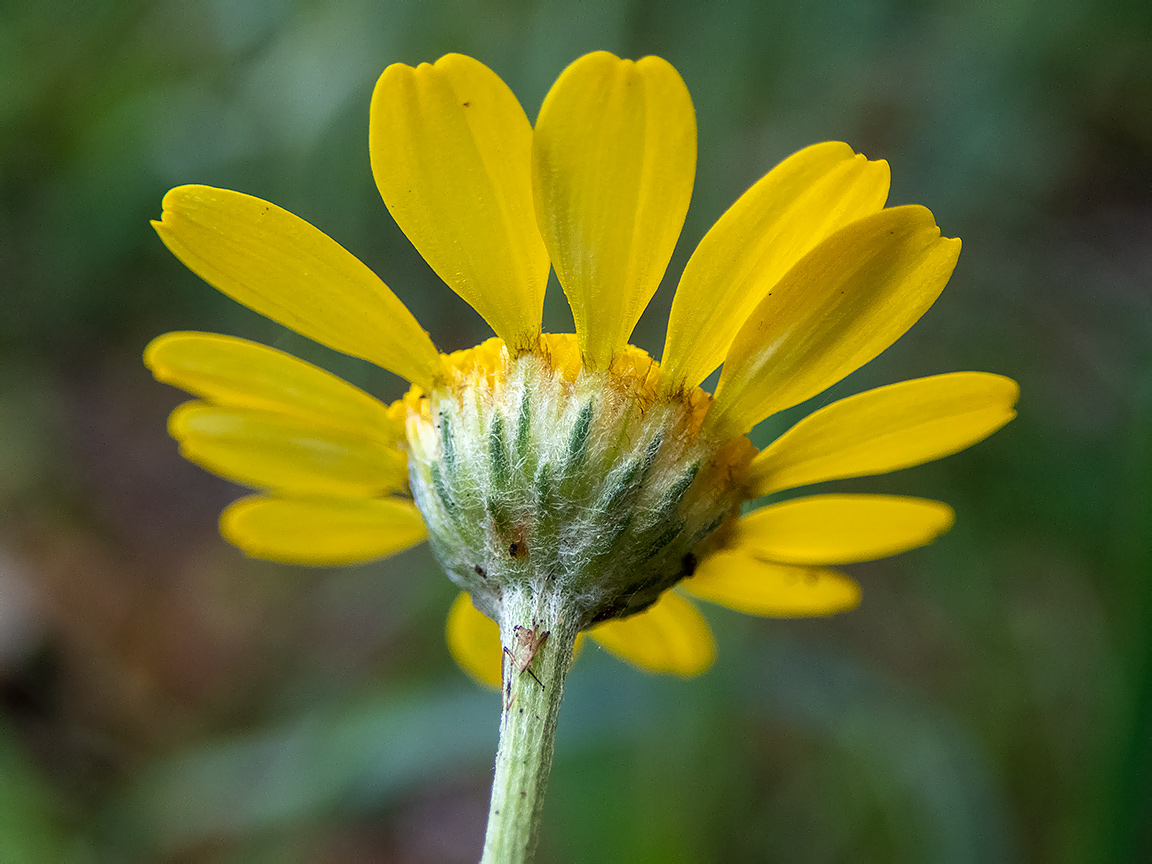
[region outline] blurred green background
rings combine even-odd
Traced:
[[[900,344],[835,388],[834,397],[908,377],[960,369],[999,371],[1022,382],[1020,418],[987,442],[940,463],[837,487],[942,497],[957,507],[958,527],[930,549],[850,570],[865,586],[861,609],[830,620],[768,621],[708,609],[721,646],[717,666],[697,681],[652,679],[589,648],[569,679],[539,858],[543,862],[1070,862],[1152,861],[1152,4],[1142,0],[866,0],[859,2],[560,0],[183,0],[3,3],[0,11],[0,862],[469,862],[478,858],[500,705],[453,667],[442,640],[443,617],[454,592],[423,547],[378,565],[310,571],[247,560],[216,537],[215,514],[239,491],[179,459],[164,422],[182,395],[151,380],[139,358],[148,339],[169,329],[212,329],[275,344],[321,363],[387,399],[401,391],[397,378],[313,345],[219,296],[170,257],[149,227],[166,189],[189,181],[232,187],[278,202],[322,228],[378,270],[447,351],[486,337],[480,318],[436,279],[392,223],[371,181],[366,149],[368,94],[387,63],[430,61],[451,50],[475,55],[506,78],[533,118],[550,83],[567,63],[590,49],[665,56],[684,74],[699,113],[700,159],[692,208],[668,277],[632,340],[658,353],[675,280],[696,240],[747,186],[796,148],[833,137],[893,164],[893,203],[923,202],[965,249],[945,295]],[[571,326],[554,284],[546,313],[552,330]],[[771,421],[756,433],[761,445],[782,427]]]

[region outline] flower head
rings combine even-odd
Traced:
[[[652,56],[633,63],[599,51],[574,61],[551,88],[533,128],[512,92],[485,65],[457,54],[415,68],[393,64],[380,77],[370,107],[370,163],[386,207],[435,272],[488,322],[497,336],[471,349],[442,355],[397,296],[369,269],[321,231],[274,205],[240,193],[201,186],[180,186],[167,194],[156,230],[176,256],[220,291],[307,337],[386,368],[413,383],[407,396],[389,406],[314,365],[244,339],[205,333],[166,333],[147,347],[145,361],[157,377],[199,397],[174,411],[169,428],[187,459],[260,491],[229,506],[220,517],[223,536],[252,556],[304,564],[344,564],[386,557],[429,538],[435,556],[463,591],[449,613],[448,641],[459,663],[483,681],[500,681],[502,605],[512,590],[561,605],[570,624],[641,668],[690,676],[709,666],[714,652],[710,630],[688,596],[767,616],[825,615],[850,609],[860,601],[856,583],[830,567],[883,557],[924,545],[952,526],[952,510],[938,501],[879,495],[808,495],[740,514],[743,502],[829,480],[883,473],[949,455],[986,437],[1014,417],[1016,383],[995,374],[964,372],[907,381],[837,401],[811,414],[758,454],[745,436],[761,420],[820,393],[888,348],[934,303],[954,268],[960,241],[941,237],[930,211],[918,206],[885,208],[889,169],[831,141],[791,155],[748,190],[705,236],[683,270],[659,364],[627,340],[664,273],[687,211],[696,166],[696,119],[686,87],[671,65]],[[549,267],[554,269],[573,311],[576,334],[542,334],[541,315]],[[715,395],[699,385],[722,364]]]

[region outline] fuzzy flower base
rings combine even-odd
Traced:
[[[513,357],[497,339],[451,357],[459,377],[435,391],[409,415],[407,431],[411,457],[410,479],[415,502],[427,521],[431,546],[451,579],[470,594],[479,610],[498,621],[503,592],[512,585],[542,595],[557,594],[578,631],[605,619],[625,617],[650,607],[666,589],[696,569],[693,551],[738,508],[754,449],[743,435],[722,443],[698,433],[709,399],[703,392],[661,396],[659,368],[639,350],[630,347],[609,372],[581,369],[574,337],[543,337],[539,350]]]

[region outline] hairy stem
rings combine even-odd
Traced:
[[[501,725],[486,837],[481,864],[519,864],[530,861],[535,849],[537,829],[554,748],[554,737],[564,680],[571,662],[577,629],[566,621],[561,605],[555,598],[525,590],[505,590],[502,606],[501,635],[504,649]]]

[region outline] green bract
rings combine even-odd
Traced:
[[[426,522],[433,551],[452,580],[471,594],[476,607],[499,622],[503,592],[512,586],[543,596],[556,595],[579,630],[609,618],[625,617],[648,608],[668,588],[695,570],[695,549],[727,519],[734,516],[743,498],[743,481],[755,450],[743,436],[724,442],[698,434],[703,394],[654,396],[654,365],[635,364],[643,371],[581,371],[571,380],[554,363],[552,352],[576,353],[572,341],[552,336],[549,352],[512,356],[497,340],[457,356],[461,371],[450,384],[433,389],[423,407],[409,416],[410,482],[414,499]]]

